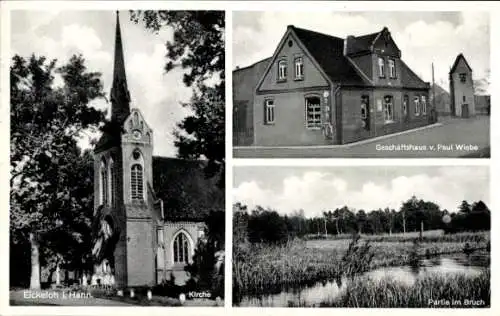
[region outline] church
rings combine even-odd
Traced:
[[[205,227],[204,221],[211,210],[224,210],[224,191],[217,186],[217,180],[213,178],[206,178],[204,172],[205,162],[153,156],[154,140],[154,131],[146,121],[140,110],[140,105],[134,105],[127,86],[126,69],[119,17],[117,12],[116,24],[113,81],[110,95],[111,105],[111,119],[94,149],[94,239],[92,251],[94,266],[92,281],[102,285],[104,280],[112,279],[116,287],[150,286],[174,278],[177,284],[185,283],[189,277],[184,269],[192,260],[198,241],[204,237]],[[166,86],[165,93],[169,93]]]
[[[342,38],[289,25],[271,57],[244,68],[233,70],[233,144],[241,146],[284,146],[339,145],[413,129],[435,123],[437,119],[433,106],[429,101],[430,84],[424,81],[403,61],[401,52],[387,27],[370,34]]]

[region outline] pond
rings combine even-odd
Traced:
[[[477,251],[469,255],[461,253],[437,256],[429,258],[421,258],[419,266],[408,266],[387,267],[379,268],[363,274],[375,280],[378,280],[389,277],[406,284],[411,285],[419,278],[431,274],[439,273],[448,274],[460,273],[473,276],[478,275],[490,266],[490,256],[489,252],[483,251]],[[237,301],[235,301],[235,305],[245,307],[289,307],[290,303],[311,306],[319,306],[320,302],[330,301],[338,297],[344,291],[349,281],[344,278],[343,280],[319,282],[312,286],[308,286],[297,288],[285,289],[279,293],[275,294],[265,294],[257,296],[243,296]]]

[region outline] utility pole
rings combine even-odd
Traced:
[[[432,105],[434,116],[438,115],[437,114],[436,104],[435,99],[435,86],[434,69],[434,65],[432,61],[432,98],[433,100]],[[433,117],[433,120],[437,119],[435,118],[437,117]]]
[[[327,221],[325,216],[324,221],[324,225],[325,233],[325,237],[329,236],[328,235],[327,228]]]

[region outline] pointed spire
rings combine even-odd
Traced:
[[[119,12],[116,10],[116,23],[115,46],[113,81],[111,91],[112,115],[110,120],[120,123],[130,114],[130,97],[127,85],[123,50],[119,18]]]

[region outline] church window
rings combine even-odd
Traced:
[[[101,204],[106,205],[108,204],[108,174],[105,160],[103,159],[102,159],[100,168],[101,190]]]
[[[143,167],[139,164],[134,164],[131,169],[131,196],[132,200],[143,200]]]
[[[136,126],[140,123],[138,122],[139,120],[139,116],[137,112],[135,112],[134,115],[134,125]]]
[[[467,82],[466,81],[466,73],[461,73],[459,75],[460,77],[460,81],[463,83]]]
[[[115,202],[116,190],[116,180],[117,182],[116,175],[116,171],[114,163],[114,162],[111,158],[109,165],[109,195],[110,205],[114,207]]]
[[[181,232],[175,237],[173,245],[174,261],[175,264],[185,264],[189,263],[189,241],[185,233]]]

